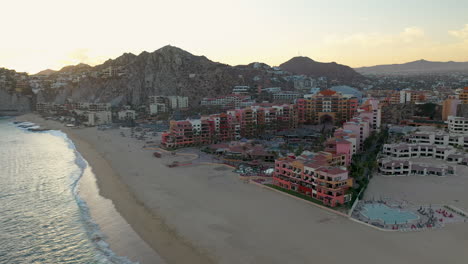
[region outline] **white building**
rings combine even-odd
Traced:
[[[435,132],[415,132],[411,134],[406,137],[408,143],[412,143],[427,144],[443,146],[455,146],[453,147],[461,146],[468,149],[468,134],[464,135],[458,134],[451,134],[441,131]]]
[[[400,143],[398,144],[386,144],[384,145],[382,153],[390,157],[399,158],[411,158],[430,157],[439,159],[446,160],[450,154],[453,154],[457,151],[452,147],[438,146],[427,144],[412,144]]]
[[[136,118],[136,114],[135,110],[131,110],[127,109],[126,110],[122,110],[118,112],[118,119],[121,120],[135,120]]]
[[[248,86],[234,86],[233,90],[232,91],[233,94],[248,94],[250,90],[250,87]]]
[[[406,90],[402,90],[401,92],[400,90],[400,103],[407,103],[411,101],[411,91]]]
[[[189,104],[188,101],[188,97],[184,96],[149,96],[149,104],[165,104],[165,111],[167,111],[171,109],[177,109],[188,108]],[[163,111],[158,111],[161,112],[165,112]]]
[[[162,103],[153,103],[149,105],[150,113],[151,115],[155,115],[161,113],[168,112],[168,108],[166,104]]]
[[[448,120],[447,121],[448,125],[448,129],[450,133],[459,134],[468,134],[468,118],[453,116],[448,116]]]
[[[233,107],[236,108],[250,106],[252,105],[256,102],[252,100],[251,101],[251,97],[247,95],[241,95],[231,94],[233,95],[229,95],[211,98],[203,98],[200,104],[204,106],[219,106],[223,108]]]
[[[88,120],[87,124],[90,126],[94,126],[99,125],[108,124],[112,123],[112,115],[110,111],[98,111],[96,112],[88,112]]]
[[[267,88],[262,88],[262,92],[273,93],[278,93],[282,91],[282,88],[280,87],[271,87]]]
[[[276,101],[288,102],[292,102],[297,99],[302,97],[300,93],[288,91],[284,91],[286,92],[282,92],[273,94],[273,99]]]
[[[171,109],[175,109],[188,108],[188,97],[184,96],[167,96],[167,97],[169,101],[169,106]]]
[[[455,174],[455,167],[448,165],[437,165],[421,163],[416,163],[411,161],[405,160],[397,160],[384,158],[379,160],[379,172],[384,175],[407,175],[405,176],[414,175],[429,175],[444,176],[452,174]]]

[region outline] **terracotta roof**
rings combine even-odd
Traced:
[[[331,167],[327,168],[323,167],[324,168],[319,168],[318,171],[322,171],[327,173],[330,174],[340,174],[348,172],[345,170],[343,170],[337,167]]]
[[[329,90],[325,90],[320,92],[319,93],[326,96],[330,96],[336,94],[336,91],[331,90],[327,89]]]

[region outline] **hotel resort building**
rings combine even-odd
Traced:
[[[386,144],[385,143],[382,154],[387,156],[386,157],[379,159],[379,172],[384,175],[432,175],[443,176],[455,174],[455,167],[450,165],[449,163],[453,163],[463,165],[468,165],[468,155],[463,153],[457,152],[455,148],[451,146],[438,146],[430,144],[421,143],[413,144],[400,143],[398,144]],[[422,162],[416,162],[409,159],[414,158],[423,158],[426,157],[442,160],[447,162],[447,164],[439,165],[433,164],[429,164]]]
[[[414,175],[429,175],[444,176],[451,175],[455,174],[455,167],[448,165],[437,165],[421,163],[415,163],[411,161],[405,160],[398,160],[386,158],[379,160],[379,172],[383,175],[407,175],[405,176]]]
[[[448,116],[447,125],[448,123],[448,129],[450,133],[457,134],[468,134],[468,118],[453,116]]]
[[[385,144],[383,148],[383,154],[390,157],[399,158],[408,158],[431,157],[444,160],[446,160],[449,155],[455,153],[455,149],[453,147],[449,147],[439,146],[427,144],[414,144],[399,143],[395,144]]]
[[[162,140],[161,145],[166,148],[172,148],[185,147],[224,141],[237,140],[241,138],[249,138],[268,133],[297,128],[297,113],[294,105],[284,104],[282,105],[273,105],[265,106],[257,105],[240,109],[229,110],[225,113],[205,116],[195,120],[171,121],[169,131],[162,134]]]
[[[298,112],[299,123],[304,124],[340,123],[340,124],[348,120],[354,116],[357,110],[358,104],[358,99],[354,97],[348,96],[332,90],[325,90],[319,92],[316,94],[306,98],[297,99],[296,101]]]
[[[348,172],[345,167],[330,166],[326,158],[320,154],[314,157],[306,159],[280,158],[275,161],[275,170],[273,174],[273,184],[282,188],[298,192],[309,197],[322,201],[324,205],[334,207],[347,202],[351,200],[351,194],[347,194],[347,190],[353,185],[353,179],[348,177]]]
[[[232,94],[230,95],[222,96],[210,98],[203,98],[200,103],[203,106],[217,106],[223,108],[240,108],[250,106],[252,105],[256,102],[250,98],[252,97],[248,95]]]
[[[453,146],[455,147],[460,146],[468,149],[468,134],[464,135],[455,134],[451,134],[446,132],[439,131],[437,132],[415,132],[411,134],[406,137],[406,141],[409,143],[418,144],[428,144],[442,146]]]
[[[459,98],[462,104],[468,104],[468,87],[464,87],[464,88],[459,95]]]

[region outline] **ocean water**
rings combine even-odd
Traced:
[[[75,149],[74,145],[62,132],[52,131],[35,133],[19,128],[8,119],[0,118],[0,263],[14,264],[19,263],[98,263],[133,263],[126,258],[118,256],[111,251],[98,226],[91,219],[88,207],[78,194],[78,188],[79,180],[87,167],[87,163]]]

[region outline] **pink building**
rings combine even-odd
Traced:
[[[453,96],[443,101],[442,119],[443,121],[447,121],[448,120],[448,116],[457,116],[457,107],[461,102],[462,101],[458,99]]]
[[[373,98],[369,98],[371,99],[368,99],[361,105],[357,111],[357,113],[356,117],[361,117],[363,120],[366,119],[370,121],[370,130],[372,131],[379,130],[381,126],[381,109],[379,100]]]
[[[345,130],[349,130],[356,135],[356,146],[357,150],[362,150],[362,144],[364,141],[370,134],[370,128],[369,123],[370,123],[368,119],[364,120],[358,117],[356,117],[347,122],[343,125],[343,129]]]
[[[277,186],[300,193],[323,202],[325,205],[333,207],[347,202],[351,200],[351,195],[345,192],[353,185],[353,180],[348,177],[348,171],[343,168],[330,166],[326,160],[322,158],[314,158],[307,160],[303,160],[288,158],[280,158],[275,161],[275,171],[273,175],[273,183]]]

